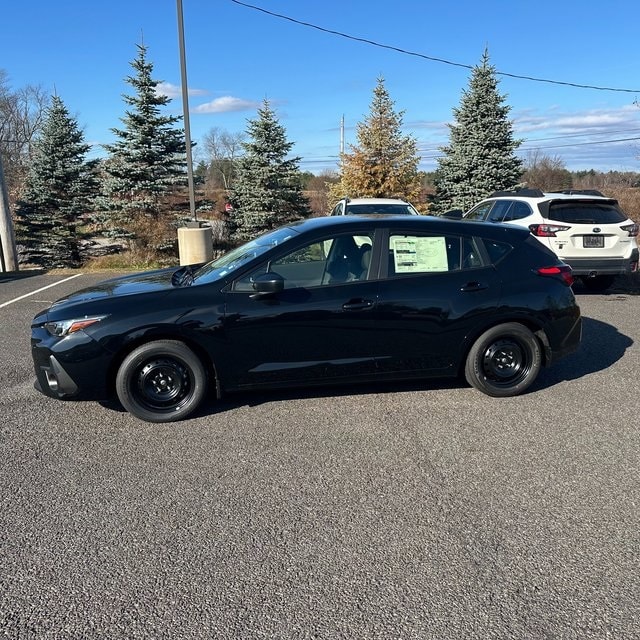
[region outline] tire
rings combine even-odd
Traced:
[[[196,410],[206,394],[207,378],[205,369],[199,358],[183,343],[170,340],[162,340],[143,344],[131,352],[120,365],[116,378],[116,392],[119,400],[126,410],[139,419],[150,422],[159,423],[183,420]]]
[[[467,357],[465,367],[465,378],[469,384],[485,394],[495,397],[510,397],[522,393],[536,380],[542,364],[542,353],[540,344],[532,332],[526,327],[518,323],[504,323],[489,329],[478,338],[471,348]]]
[[[588,277],[583,277],[582,281],[586,289],[590,291],[597,292],[602,292],[608,289],[614,282],[616,276],[610,275],[600,275],[602,276]]]

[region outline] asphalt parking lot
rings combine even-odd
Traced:
[[[2,363],[0,370],[1,447],[0,572],[0,637],[16,639],[103,638],[381,638],[545,638],[640,638],[640,436],[638,426],[640,387],[640,294],[625,282],[602,296],[575,289],[585,319],[581,350],[542,373],[530,392],[513,399],[491,399],[458,382],[433,382],[238,396],[205,406],[196,418],[177,424],[142,424],[115,405],[53,401],[34,391],[28,328],[33,315],[53,300],[105,277],[33,274],[14,279],[0,276]]]

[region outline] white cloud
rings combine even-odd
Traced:
[[[191,110],[195,113],[220,113],[244,111],[249,110],[253,110],[259,107],[259,103],[230,96],[223,96],[207,103],[199,105]]]
[[[156,93],[173,99],[176,98],[181,97],[182,93],[181,87],[167,82],[160,82],[156,88]],[[198,96],[207,95],[208,91],[200,89],[188,89],[188,96]]]
[[[596,133],[605,133],[615,130],[631,129],[640,127],[640,109],[634,105],[628,105],[615,109],[595,109],[570,113],[554,111],[537,115],[532,109],[515,116],[514,121],[514,127],[518,136],[532,132],[578,133],[586,135]]]

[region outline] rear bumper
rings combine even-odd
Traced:
[[[621,258],[609,259],[562,258],[563,262],[571,265],[573,276],[622,275],[632,273],[638,270],[638,266],[639,254],[638,249],[634,249],[631,254],[631,258],[619,259]]]

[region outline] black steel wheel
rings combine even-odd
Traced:
[[[121,364],[116,377],[116,391],[119,399],[125,409],[138,418],[150,422],[168,422],[182,420],[195,411],[203,399],[206,392],[206,371],[200,359],[185,345],[179,341],[163,340],[143,344],[130,353]]]
[[[542,366],[542,354],[540,345],[536,337],[527,327],[518,323],[504,323],[488,330],[477,339],[470,350],[465,365],[465,377],[469,384],[488,395],[496,397],[507,397],[520,394],[534,382]]]

